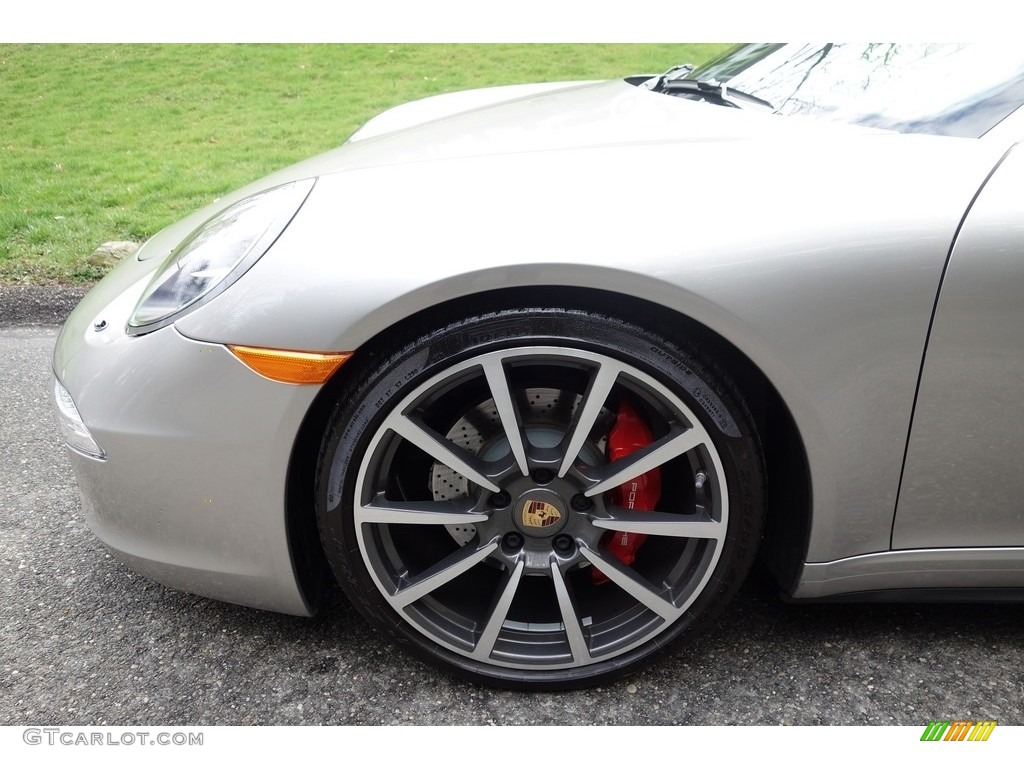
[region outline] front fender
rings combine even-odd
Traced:
[[[324,176],[296,219],[270,252],[229,290],[175,324],[182,333],[195,339],[294,349],[353,350],[408,315],[465,295],[511,286],[583,286],[643,298],[687,316],[728,340],[762,370],[789,408],[809,454],[815,516],[808,557],[823,561],[887,549],[903,453],[928,322],[945,258],[962,214],[999,155],[999,148],[971,140],[874,134],[816,142],[781,139],[680,145],[659,143],[441,160],[358,170]]]

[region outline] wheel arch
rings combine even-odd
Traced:
[[[429,326],[435,327],[474,314],[525,306],[554,306],[605,314],[615,306],[615,313],[694,351],[717,366],[746,400],[763,445],[766,479],[766,526],[760,552],[764,563],[783,591],[791,592],[806,556],[811,522],[811,478],[804,443],[788,406],[762,370],[747,356],[720,334],[674,309],[630,295],[579,286],[549,285],[489,290],[453,298],[421,310],[378,332],[359,347],[368,350],[393,338],[412,338]],[[293,446],[287,474],[285,508],[288,544],[300,589],[313,611],[319,608],[333,579],[321,546],[313,509],[315,466],[325,423],[346,375],[344,366],[322,389],[307,412]]]

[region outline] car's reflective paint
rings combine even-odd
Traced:
[[[816,562],[887,549],[903,451],[929,320],[944,262],[963,214],[1003,152],[974,140],[886,135],[855,136],[811,143],[793,137],[732,142],[662,144],[425,162],[323,176],[295,222],[274,248],[232,290],[176,323],[192,339],[285,348],[352,350],[407,315],[468,294],[517,286],[550,285],[607,290],[657,302],[696,320],[732,342],[766,374],[792,410],[812,465],[815,518],[808,558]],[[701,198],[690,203],[675,192],[687,179],[701,179]],[[757,175],[720,173],[721,168],[758,168]],[[267,309],[292,307],[283,317]],[[431,249],[443,242],[443,258]]]

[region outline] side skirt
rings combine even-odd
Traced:
[[[1000,600],[1013,601],[1024,597],[1024,547],[1001,548],[965,548],[898,550],[856,556],[828,562],[804,564],[791,598],[795,600],[830,598],[877,600],[992,600],[984,594],[1003,594]],[[1012,597],[1011,593],[1020,591],[1020,597]],[[906,593],[919,592],[916,598]],[[972,592],[977,594],[972,598],[967,596]]]

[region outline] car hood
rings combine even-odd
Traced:
[[[620,80],[563,85],[461,110],[477,96],[484,100],[496,88],[437,98],[438,109],[429,109],[434,98],[393,109],[374,119],[343,146],[288,169],[288,173],[309,176],[375,166],[512,153],[556,151],[606,146],[676,142],[723,142],[797,133],[876,132],[880,131],[810,119],[781,118],[766,112],[728,108],[656,93]]]
[[[621,80],[509,86],[442,95],[395,107],[372,120],[343,145],[270,175],[232,193],[165,230],[138,253],[140,260],[166,255],[177,242],[205,220],[245,196],[290,181],[374,167],[522,153],[559,152],[614,146],[666,144],[715,144],[783,136],[790,140],[823,135],[881,133],[885,131],[806,118],[779,117],[768,112],[722,107],[657,93]]]

